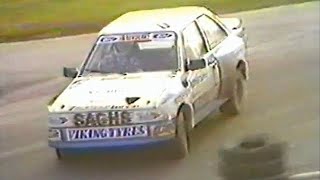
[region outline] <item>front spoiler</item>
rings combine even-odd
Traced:
[[[49,146],[53,148],[58,149],[64,152],[74,152],[101,151],[99,150],[108,151],[114,151],[112,150],[121,151],[149,148],[149,147],[164,146],[169,144],[173,142],[174,138],[174,137],[170,138],[155,139],[141,140],[135,140],[135,139],[123,141],[103,142],[83,142],[79,143],[61,142],[50,142],[49,140]]]

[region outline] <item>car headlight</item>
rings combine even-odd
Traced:
[[[155,111],[137,111],[132,114],[132,120],[137,122],[150,121],[167,120],[171,119],[171,116],[170,116],[166,114]]]
[[[49,129],[48,132],[48,139],[52,141],[60,141],[61,139],[61,134],[60,130],[56,129]]]

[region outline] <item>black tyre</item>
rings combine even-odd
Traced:
[[[219,151],[219,156],[221,160],[226,163],[257,163],[275,160],[278,159],[282,159],[286,158],[286,152],[287,144],[283,142],[277,141],[269,137],[265,134],[258,134],[260,135],[250,136],[242,140],[242,142],[227,146],[222,147]]]
[[[62,161],[63,160],[67,160],[67,156],[68,157],[66,153],[57,148],[58,149],[55,149],[56,154],[57,158],[57,159]]]
[[[233,116],[236,115],[240,114],[241,110],[242,112],[243,102],[246,97],[246,93],[247,89],[246,85],[246,81],[240,70],[238,70],[236,75],[236,79],[234,85],[232,93],[232,95],[222,106],[221,104],[220,110],[222,113]]]
[[[60,149],[55,149],[56,156],[58,160],[62,160],[63,156],[63,154]]]
[[[260,179],[269,178],[283,175],[286,171],[286,167],[284,161],[281,159],[277,159],[271,161],[256,163],[238,163],[230,164],[223,162],[219,162],[218,167],[218,171],[220,176],[223,177],[228,180],[243,180]]]
[[[186,126],[184,115],[183,113],[179,113],[177,119],[176,136],[173,142],[170,151],[171,149],[171,152],[172,158],[177,159],[182,159],[186,157],[189,153],[189,143],[188,132]]]

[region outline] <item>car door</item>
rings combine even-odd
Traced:
[[[193,103],[195,114],[195,124],[201,120],[210,113],[210,109],[207,108],[209,104],[217,93],[213,91],[214,83],[213,74],[207,62],[207,66],[205,68],[192,71],[187,71],[188,75],[188,80],[190,84],[191,88],[191,100]],[[202,35],[196,23],[194,21],[184,29],[182,33],[185,55],[187,61],[200,61],[202,58],[207,60],[211,57],[206,45],[205,42],[206,41]]]
[[[206,15],[202,15],[197,19],[197,23],[199,26],[203,35],[206,37],[209,50],[209,52],[213,57],[214,59],[218,60],[219,67],[214,69],[216,87],[221,86],[222,90],[224,91],[223,87],[229,82],[233,81],[232,80],[234,69],[231,69],[237,66],[233,64],[238,60],[243,59],[245,55],[244,44],[243,40],[234,34],[230,33],[223,25],[221,22],[217,21],[210,17]]]
[[[196,21],[201,33],[205,40],[206,45],[208,50],[208,66],[212,68],[209,70],[211,70],[213,74],[213,80],[215,92],[215,98],[219,97],[218,96],[221,80],[220,79],[220,72],[217,59],[216,59],[214,55],[215,51],[214,52],[214,47],[224,40],[225,37],[226,39],[226,34],[224,33],[219,32],[216,27],[212,26],[212,22],[210,22],[206,15],[203,15],[198,18],[197,19]]]

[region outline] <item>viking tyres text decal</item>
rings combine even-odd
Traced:
[[[148,136],[148,130],[147,126],[143,125],[136,125],[138,126],[118,127],[108,127],[102,128],[104,127],[96,128],[92,128],[84,129],[86,128],[81,129],[73,128],[67,129],[67,134],[69,142],[70,141],[78,141],[93,140],[106,139],[123,138],[144,137]]]

